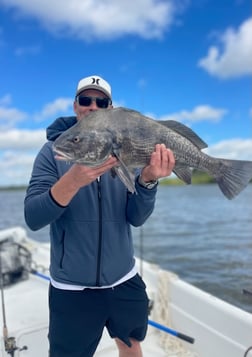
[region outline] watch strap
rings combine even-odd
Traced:
[[[142,175],[139,175],[138,180],[138,182],[140,185],[141,186],[148,189],[151,189],[157,186],[158,182],[158,180],[154,180],[146,182],[144,181],[143,180],[141,176]]]

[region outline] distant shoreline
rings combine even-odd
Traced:
[[[215,182],[212,178],[205,174],[199,174],[201,175],[195,174],[194,174],[192,178],[192,184],[204,184],[215,183]],[[179,179],[175,177],[174,178],[168,177],[170,178],[165,178],[160,180],[160,185],[165,186],[172,186],[185,185],[185,183]],[[15,191],[26,190],[28,186],[22,185],[18,186],[0,186],[0,192],[3,191]]]
[[[15,191],[26,190],[28,186],[21,185],[19,186],[0,186],[0,191]]]
[[[192,184],[213,184],[217,182],[211,177],[208,174],[196,171],[194,171],[192,177]],[[177,186],[186,185],[184,182],[176,177],[168,177],[160,180],[160,185],[165,186],[173,186],[171,185]],[[19,185],[21,186],[0,186],[0,191],[13,191],[26,190],[28,186],[24,185]],[[249,182],[252,183],[252,180]]]

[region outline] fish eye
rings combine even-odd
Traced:
[[[78,143],[80,140],[79,136],[75,136],[73,139],[74,144],[75,143]]]

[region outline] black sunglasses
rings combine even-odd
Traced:
[[[113,103],[112,102],[111,99],[104,97],[106,98],[88,96],[77,96],[76,99],[77,100],[79,105],[81,106],[85,106],[86,107],[90,106],[93,101],[95,101],[98,108],[108,108],[109,105]]]

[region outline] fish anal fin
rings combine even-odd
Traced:
[[[190,167],[182,166],[178,166],[176,165],[175,169],[173,169],[174,174],[180,179],[187,184],[191,184],[192,172],[191,168]]]
[[[204,149],[205,148],[209,146],[191,129],[185,125],[181,123],[174,120],[169,120],[163,121],[159,120],[158,123],[172,130],[185,137],[189,140],[196,146],[200,149]]]

